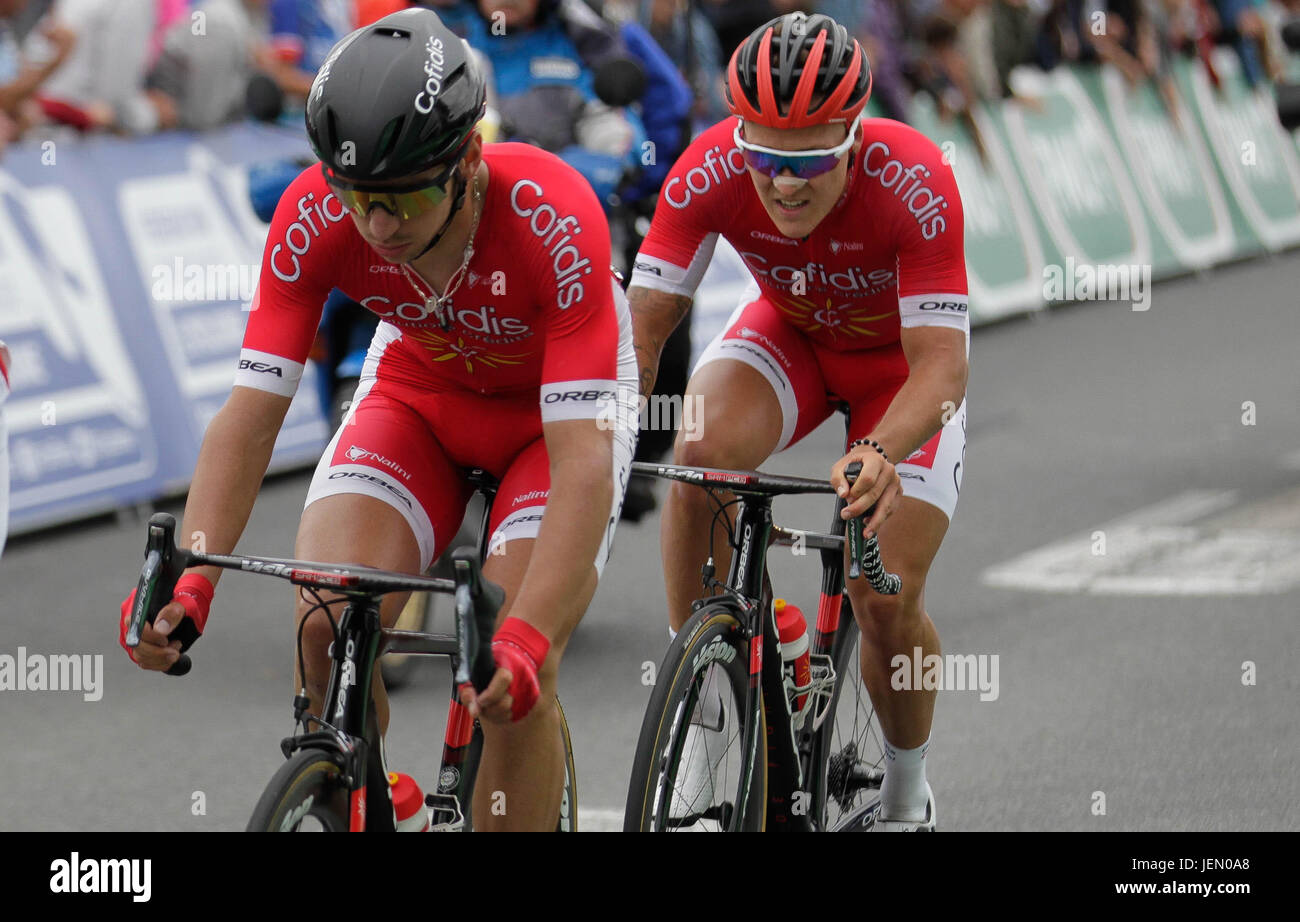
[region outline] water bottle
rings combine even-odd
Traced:
[[[423,792],[413,778],[403,773],[388,772],[388,780],[390,785],[398,832],[429,832],[429,823],[428,812],[425,808]]]
[[[792,694],[794,687],[807,687],[810,682],[810,662],[806,620],[801,610],[783,599],[774,599],[773,605],[779,632],[783,670],[787,691]],[[809,695],[805,692],[794,697],[790,704],[792,713],[798,715],[806,706]]]

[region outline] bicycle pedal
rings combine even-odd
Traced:
[[[430,826],[430,832],[441,832],[458,831],[464,827],[465,819],[457,797],[453,794],[430,793],[425,795],[425,805],[431,809]]]

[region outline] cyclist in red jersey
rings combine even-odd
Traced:
[[[629,292],[642,393],[650,393],[662,344],[688,308],[720,234],[734,246],[755,278],[737,310],[697,364],[686,395],[700,399],[699,440],[678,439],[674,459],[683,465],[753,469],[815,428],[842,402],[850,407],[849,445],[830,468],[830,479],[850,501],[846,518],[877,504],[865,531],[880,534],[883,562],[904,581],[900,597],[879,596],[858,580],[848,590],[862,637],[862,671],[887,742],[879,831],[934,829],[934,799],[924,773],[935,692],[892,690],[893,658],[939,653],[938,633],[923,607],[925,579],[955,509],[963,457],[969,332],[961,202],[953,175],[936,146],[913,128],[888,119],[860,119],[872,82],[864,52],[842,27],[827,16],[794,13],[766,22],[738,47],[729,63],[727,97],[733,116],[702,133],[678,160],[663,187],[652,225],[639,251]],[[672,630],[682,627],[700,590],[699,572],[709,553],[712,510],[703,491],[674,483],[664,508],[661,540]],[[841,472],[860,460],[863,472],[849,491]],[[725,573],[729,548],[720,533],[718,570]]]
[[[471,492],[465,473],[477,466],[499,478],[484,574],[507,591],[492,649],[499,669],[482,695],[463,688],[462,701],[483,724],[484,746],[474,813],[477,828],[554,829],[565,771],[555,694],[558,664],[569,635],[586,610],[609,551],[635,440],[635,428],[608,421],[635,419],[635,368],[629,310],[610,268],[610,237],[600,204],[580,175],[551,154],[517,143],[485,147],[475,126],[484,109],[484,85],[467,48],[430,10],[411,8],[358,30],[337,44],[317,75],[307,102],[307,131],[321,163],[304,170],[283,195],[272,222],[232,393],[206,432],[185,512],[184,535],[202,535],[209,552],[230,552],[245,525],[331,288],[337,287],[381,318],[349,414],[325,451],[311,483],[293,555],[420,573],[444,550],[457,530]],[[219,570],[191,569],[132,657],[145,669],[165,670],[203,628]],[[329,673],[330,625],[319,615],[304,628],[305,687],[318,714]],[[406,599],[397,593],[384,598],[380,617],[392,627]],[[374,688],[382,728],[387,729],[388,702],[377,673]],[[506,795],[504,816],[487,801],[498,790]],[[299,599],[294,628],[310,606]]]

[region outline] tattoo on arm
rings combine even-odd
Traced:
[[[650,397],[657,374],[659,361],[663,345],[690,309],[693,299],[687,296],[677,295],[633,285],[628,294],[629,305],[632,318],[635,350],[638,356],[639,386],[642,396]]]

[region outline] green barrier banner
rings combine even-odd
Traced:
[[[912,124],[938,145],[954,172],[962,200],[971,321],[980,322],[1043,307],[1043,280],[1044,254],[1033,213],[1007,149],[985,106],[974,112],[975,124],[986,149],[983,158],[966,125],[957,119],[941,120],[931,96],[919,93],[911,109]]]
[[[1217,165],[1252,234],[1268,249],[1274,251],[1300,243],[1300,160],[1295,145],[1278,124],[1274,96],[1266,86],[1251,90],[1243,77],[1235,53],[1221,47],[1213,58],[1222,79],[1222,88],[1215,92],[1202,67],[1186,69],[1178,75],[1180,85],[1193,102]],[[1243,255],[1243,248],[1239,247],[1236,255]]]
[[[1160,276],[1190,269],[1202,269],[1234,256],[1235,239],[1231,213],[1207,145],[1184,95],[1175,94],[1173,118],[1153,81],[1131,88],[1117,69],[1107,65],[1095,76],[1106,116],[1125,161],[1131,171],[1151,226],[1167,245],[1173,265],[1166,266],[1157,256],[1155,273]],[[1184,70],[1193,65],[1179,58],[1174,65]]]
[[[1097,108],[1074,72],[1061,67],[1049,73],[1018,69],[1012,76],[1018,93],[1041,100],[1041,110],[1014,103],[1003,104],[1002,114],[1011,150],[1048,235],[1048,260],[1062,265],[1068,257],[1073,266],[1144,267],[1149,277],[1154,247],[1141,201],[1118,147]],[[1074,300],[1048,286],[1048,300]]]

